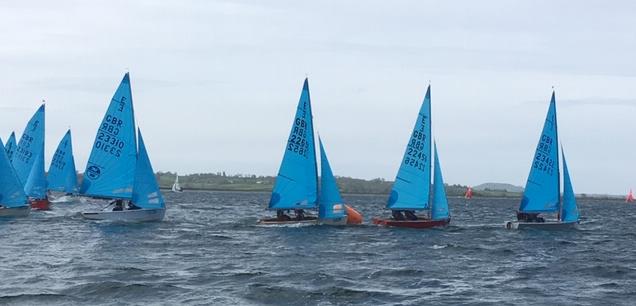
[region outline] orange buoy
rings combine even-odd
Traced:
[[[353,208],[348,205],[345,205],[345,207],[347,215],[347,224],[361,224],[363,220],[363,218],[362,214],[357,211]]]

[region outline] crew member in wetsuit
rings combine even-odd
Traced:
[[[292,219],[287,215],[286,215],[284,211],[280,209],[278,209],[277,212],[277,220],[280,221],[288,221]]]
[[[404,216],[403,216],[401,211],[399,210],[392,210],[392,216],[394,220],[401,221],[405,220]]]
[[[537,222],[541,223],[546,221],[545,220],[543,217],[539,217],[539,213],[528,213],[518,212],[517,215],[518,221],[527,222]]]
[[[118,199],[114,201],[115,207],[111,210],[114,211],[123,211],[123,201],[124,200]]]
[[[404,214],[407,220],[416,220],[418,219],[414,212],[415,211],[410,210],[406,210],[405,209]]]
[[[140,207],[139,207],[132,202],[133,201],[128,201],[128,210],[137,210],[142,208]]]
[[[294,212],[297,220],[300,221],[304,219],[305,218],[304,215],[304,210],[302,209],[294,209]]]

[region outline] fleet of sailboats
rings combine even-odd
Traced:
[[[52,198],[55,203],[70,202],[76,196],[111,201],[103,209],[83,211],[82,216],[87,219],[119,221],[160,221],[165,217],[166,205],[158,185],[141,131],[135,122],[130,76],[126,73],[114,94],[99,126],[80,186],[75,165],[70,128],[59,143],[46,173],[45,168],[45,103],[41,105],[28,122],[18,142],[14,131],[9,137],[0,154],[0,217],[28,216],[31,210],[45,210],[50,208],[49,195],[60,195]],[[359,212],[346,204],[341,195],[321,138],[316,142],[308,80],[305,79],[279,170],[268,205],[269,210],[276,212],[276,217],[261,218],[259,224],[295,224],[299,223],[341,225],[362,223],[363,217]],[[451,218],[437,147],[432,135],[431,104],[431,88],[429,84],[412,131],[386,205],[392,217],[371,219],[373,224],[393,227],[426,228],[449,225]],[[573,227],[581,220],[564,151],[558,137],[555,93],[553,91],[546,117],[517,214],[517,220],[505,222],[506,229],[534,228],[545,229]],[[171,190],[177,194],[183,191],[177,176]],[[464,195],[465,200],[473,198],[473,190],[469,185]],[[631,188],[624,201],[631,202],[635,200]],[[320,152],[320,176],[316,154],[316,146]]]

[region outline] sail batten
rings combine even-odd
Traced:
[[[520,212],[528,213],[557,212],[559,208],[560,187],[559,176],[558,147],[558,137],[556,115],[556,109],[555,94],[553,92],[541,135],[536,148],[530,171],[519,208]]]
[[[293,124],[289,135],[284,154],[273,190],[269,204],[269,209],[310,209],[317,207],[318,189],[317,191],[318,181],[313,122],[310,96],[309,91],[308,81],[306,78],[298,104]]]
[[[321,179],[319,199],[319,219],[335,219],[344,218],[346,215],[346,211],[338,187],[325,151],[321,140],[319,137],[321,160]]]
[[[411,210],[421,210],[429,208],[429,203],[431,176],[431,162],[430,158],[431,148],[431,90],[429,86],[422,104],[414,127],[410,137],[399,169],[387,204],[387,208],[394,210],[406,209]]]
[[[85,171],[80,191],[83,195],[108,198],[130,199],[132,195],[137,155],[137,148],[132,97],[129,74],[126,73],[114,95],[99,127]]]

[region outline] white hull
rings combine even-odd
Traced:
[[[31,210],[30,206],[28,204],[27,206],[11,208],[0,208],[0,217],[24,217],[28,216]]]
[[[92,220],[106,220],[110,221],[131,222],[161,221],[164,217],[165,213],[165,209],[140,209],[136,210],[112,211],[96,211],[82,212],[82,216],[87,219]]]
[[[517,230],[526,229],[553,230],[575,228],[578,222],[565,222],[557,221],[535,222],[525,222],[513,221],[509,221],[504,225],[508,229],[519,229]]]

